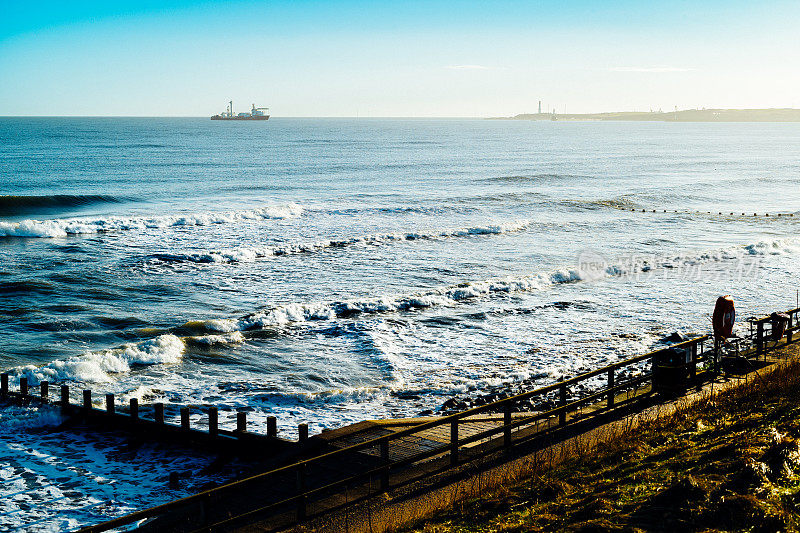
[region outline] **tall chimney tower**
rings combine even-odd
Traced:
[[[539,100],[538,105],[538,114],[541,114],[542,112],[542,105],[541,100]]]

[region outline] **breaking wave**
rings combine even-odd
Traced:
[[[185,345],[182,339],[174,335],[166,334],[138,343],[129,343],[117,348],[90,352],[64,360],[56,360],[42,366],[29,365],[15,368],[10,372],[17,377],[27,377],[32,386],[44,381],[54,382],[59,381],[105,382],[111,381],[111,375],[130,371],[134,365],[150,365],[162,363],[176,363],[180,361],[185,351]]]
[[[220,334],[180,337],[170,333],[165,333],[151,339],[135,343],[128,343],[115,348],[87,352],[81,355],[62,360],[56,360],[41,366],[29,365],[17,367],[8,371],[10,375],[16,379],[26,377],[31,385],[37,385],[43,381],[56,382],[71,381],[100,383],[113,381],[113,375],[128,372],[134,367],[161,364],[175,364],[181,361],[188,347],[207,349],[223,346],[230,346],[242,343],[246,340],[239,331],[229,334]]]
[[[414,294],[389,295],[373,298],[317,303],[291,303],[262,310],[238,319],[213,319],[188,322],[182,327],[190,331],[217,332],[228,333],[260,329],[297,323],[349,318],[361,315],[408,311],[439,306],[452,306],[461,302],[498,295],[505,295],[539,290],[562,284],[649,273],[657,269],[670,269],[694,267],[703,264],[735,260],[757,255],[774,255],[800,252],[800,246],[796,238],[774,241],[767,241],[721,250],[682,255],[656,256],[639,255],[607,263],[601,255],[591,251],[580,255],[577,268],[567,268],[529,276],[468,282]],[[753,264],[743,268],[753,268]]]
[[[84,207],[95,204],[108,203],[120,203],[126,200],[106,195],[29,195],[0,195],[0,216],[14,216],[29,213],[58,211],[59,209]]]
[[[299,217],[303,211],[302,206],[293,203],[281,206],[271,206],[243,211],[148,217],[120,217],[114,216],[98,218],[83,217],[52,220],[39,220],[31,219],[18,222],[0,222],[0,237],[54,238],[75,235],[155,228],[190,226],[203,226],[229,223],[246,220],[283,219]]]
[[[230,250],[219,250],[191,253],[163,253],[151,254],[145,259],[145,263],[179,263],[183,262],[202,263],[222,263],[251,262],[259,259],[320,252],[325,250],[362,245],[380,245],[394,242],[409,241],[424,241],[485,235],[497,235],[522,231],[532,223],[528,219],[513,222],[437,232],[419,232],[376,234],[337,240],[323,240],[314,242],[267,247],[247,247]]]

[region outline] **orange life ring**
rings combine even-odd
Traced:
[[[721,296],[717,299],[712,319],[714,334],[715,338],[721,338],[723,339],[732,337],[732,331],[735,320],[735,309],[733,299],[728,295]]]

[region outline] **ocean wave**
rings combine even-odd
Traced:
[[[242,211],[147,217],[123,217],[113,216],[98,218],[74,218],[50,220],[37,220],[31,219],[18,222],[0,222],[0,237],[47,238],[64,237],[70,235],[90,234],[154,228],[215,225],[247,220],[282,219],[299,217],[303,211],[302,205],[292,204],[273,206]]]
[[[374,234],[339,240],[324,240],[306,243],[291,244],[269,247],[246,247],[234,249],[186,253],[158,253],[149,255],[144,259],[144,263],[181,263],[188,262],[201,264],[251,262],[259,259],[320,252],[325,250],[362,245],[380,245],[394,242],[409,241],[424,241],[475,236],[507,234],[524,230],[532,223],[528,219],[510,222],[435,232],[418,232]]]
[[[69,381],[92,382],[112,382],[112,375],[130,371],[132,367],[139,365],[150,365],[164,363],[176,363],[180,361],[186,349],[184,341],[173,334],[165,334],[154,338],[137,343],[129,343],[117,348],[90,352],[64,360],[56,360],[41,366],[29,365],[14,368],[8,373],[18,379],[25,376],[31,385],[36,385],[43,381],[58,382]]]
[[[657,269],[689,268],[704,264],[741,259],[746,256],[759,255],[791,254],[800,252],[800,244],[797,239],[782,239],[705,252],[661,256],[639,255],[608,262],[598,253],[591,251],[580,256],[576,268],[566,268],[528,276],[467,282],[414,294],[388,295],[378,297],[331,302],[311,303],[290,303],[262,310],[238,319],[217,319],[189,321],[182,327],[191,331],[230,333],[283,326],[296,323],[350,318],[363,315],[409,311],[440,306],[446,307],[480,298],[534,291],[563,284],[650,273]]]
[[[20,377],[26,377],[30,385],[38,385],[42,381],[57,382],[72,381],[92,383],[107,383],[114,380],[114,375],[125,373],[138,366],[148,366],[160,364],[176,364],[182,360],[187,348],[207,349],[237,345],[246,341],[244,335],[239,331],[231,333],[181,337],[171,333],[164,333],[150,339],[136,343],[128,343],[115,348],[87,352],[81,355],[62,360],[56,360],[41,366],[29,365],[17,367],[7,371],[17,382]]]
[[[121,203],[127,199],[106,195],[0,195],[0,216],[14,216],[28,213],[57,211],[66,208],[78,208],[100,203]]]

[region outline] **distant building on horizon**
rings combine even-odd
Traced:
[[[538,114],[541,114],[542,112],[542,104],[541,100],[539,100],[538,105]]]

